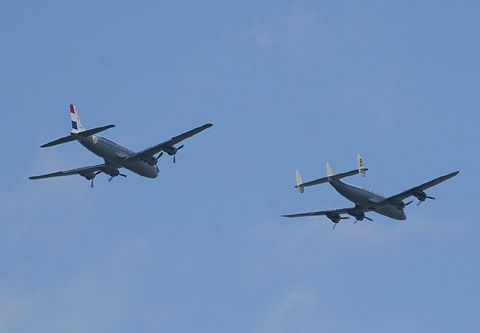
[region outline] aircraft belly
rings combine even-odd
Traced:
[[[362,189],[351,186],[339,181],[334,182],[330,182],[337,191],[339,193],[346,198],[356,204],[365,207],[369,206],[371,204],[370,200],[371,196]]]
[[[124,166],[125,168],[139,175],[149,178],[155,178],[159,175],[155,167],[148,164],[142,161],[138,161],[138,162],[131,164],[132,163],[126,164]]]
[[[379,208],[375,208],[375,210],[374,211],[382,215],[398,220],[405,220],[406,216],[403,210],[399,209],[394,206],[390,205],[387,206]]]

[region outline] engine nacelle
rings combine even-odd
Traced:
[[[171,156],[176,154],[177,152],[177,148],[173,147],[165,147],[161,149],[163,149],[163,151],[164,151]]]
[[[418,200],[422,202],[426,200],[427,196],[425,192],[423,191],[416,191],[412,193]]]
[[[363,221],[365,217],[365,214],[362,212],[348,212],[348,214],[356,218],[356,220],[361,221]]]
[[[79,172],[80,175],[84,177],[88,180],[91,180],[95,178],[96,174],[93,172]]]
[[[151,166],[153,166],[157,164],[158,163],[158,159],[156,157],[152,156],[150,158],[146,160],[145,159],[143,160]]]
[[[115,177],[119,175],[120,173],[118,169],[107,169],[109,170],[105,170],[103,171],[112,177]]]
[[[337,223],[339,222],[341,218],[339,214],[338,213],[330,212],[328,213],[326,213],[326,215],[333,223]]]

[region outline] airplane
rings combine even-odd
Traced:
[[[98,156],[104,159],[105,163],[96,165],[83,167],[65,171],[61,171],[42,175],[29,177],[32,180],[54,177],[73,175],[78,174],[91,181],[91,186],[93,189],[93,179],[102,172],[111,176],[110,181],[115,177],[120,176],[126,177],[125,174],[120,173],[119,169],[123,167],[141,176],[149,178],[157,178],[159,170],[157,164],[158,160],[165,152],[172,157],[175,164],[175,155],[184,145],[177,147],[175,145],[188,138],[214,125],[209,123],[174,137],[168,140],[139,152],[135,152],[108,139],[100,136],[95,135],[95,134],[116,126],[112,124],[88,130],[84,128],[80,120],[75,106],[71,103],[70,110],[72,129],[70,135],[56,140],[40,146],[42,148],[54,146],[75,140],[92,152]],[[159,156],[155,156],[158,152]]]
[[[413,202],[413,200],[406,203],[403,200],[411,196],[415,197],[419,200],[418,205],[428,199],[436,199],[428,195],[423,191],[457,175],[459,171],[453,172],[389,197],[384,196],[367,189],[354,185],[346,183],[339,179],[358,174],[364,177],[367,170],[364,165],[363,160],[359,154],[357,158],[358,169],[343,173],[338,174],[334,174],[331,165],[327,161],[327,177],[320,178],[315,180],[303,183],[301,176],[298,170],[296,172],[296,187],[300,193],[304,193],[304,188],[310,186],[328,182],[334,187],[336,191],[346,198],[354,203],[356,207],[329,210],[287,215],[281,215],[288,218],[324,215],[334,223],[332,230],[343,219],[349,219],[350,217],[341,215],[348,214],[356,219],[354,223],[365,220],[374,221],[365,215],[366,212],[374,212],[398,220],[405,220],[406,216],[404,210],[405,207]]]

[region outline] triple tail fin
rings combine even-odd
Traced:
[[[359,154],[357,157],[358,168],[354,170],[342,173],[336,174],[333,171],[331,166],[329,162],[327,162],[326,169],[327,173],[327,177],[323,177],[312,181],[304,182],[303,181],[297,169],[296,180],[297,184],[295,187],[302,193],[304,192],[304,188],[310,186],[329,182],[329,178],[340,179],[345,177],[352,176],[358,174],[365,177],[365,172],[369,169],[365,168],[363,160]]]

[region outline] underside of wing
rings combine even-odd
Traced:
[[[284,217],[288,217],[290,218],[295,217],[299,217],[316,216],[323,215],[327,216],[331,215],[331,216],[344,214],[348,214],[354,216],[356,216],[351,214],[361,213],[365,213],[371,210],[363,207],[352,207],[350,208],[336,209],[312,212],[295,214],[283,215],[281,216]]]
[[[197,134],[210,127],[214,125],[209,123],[208,123],[172,138],[171,139],[141,151],[137,153],[132,155],[125,159],[126,162],[131,162],[137,159],[145,159],[149,161],[152,156],[162,151],[164,151],[169,154],[176,153],[176,149],[172,146],[192,136]]]
[[[95,177],[95,173],[101,171],[105,170],[107,168],[111,168],[111,167],[105,164],[99,164],[101,165],[89,166],[75,169],[63,171],[56,172],[42,175],[29,177],[29,179],[34,180],[39,179],[56,177],[73,175],[78,174],[88,179],[92,179]]]

